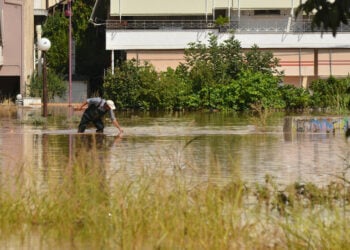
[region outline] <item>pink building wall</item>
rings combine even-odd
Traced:
[[[185,62],[184,57],[184,50],[131,50],[127,52],[127,60],[136,59],[149,62],[154,66],[157,71],[166,71],[167,67],[176,68],[181,62]]]
[[[335,77],[347,77],[350,72],[350,49],[345,48],[341,49],[318,49],[318,64],[315,60],[315,50],[312,48],[305,48],[301,49],[292,48],[288,49],[266,49],[273,52],[274,56],[280,59],[280,67],[277,68],[281,71],[284,71],[284,82],[292,85],[306,87],[316,78],[315,71],[315,65],[318,65],[317,76],[321,78],[325,78],[331,75]],[[184,57],[184,50],[129,50],[127,53],[127,59],[137,59],[141,61],[146,61],[154,65],[157,71],[165,71],[167,67],[176,68],[181,62],[185,62]]]
[[[34,20],[33,1],[23,0],[0,0],[0,7],[2,10],[2,18],[1,22],[2,32],[2,42],[3,64],[0,68],[0,89],[2,97],[5,96],[13,96],[19,93],[25,94],[26,88],[26,84],[29,83],[29,80],[34,68]]]
[[[22,6],[10,3],[6,0],[3,6],[3,25],[2,23],[3,31],[3,35],[2,39],[3,43],[3,59],[4,64],[1,68],[0,73],[1,76],[21,76],[21,72],[22,64],[21,60],[22,58]]]

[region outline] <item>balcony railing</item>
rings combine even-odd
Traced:
[[[230,29],[234,30],[237,33],[255,33],[259,32],[264,33],[296,32],[294,33],[311,32],[319,32],[322,30],[317,28],[312,29],[311,21],[298,21],[285,19],[283,20],[255,20],[249,21],[245,20],[240,22],[236,21],[231,21],[229,24],[225,25],[225,30]],[[220,28],[212,21],[198,20],[127,20],[107,20],[106,25],[107,29],[138,29],[150,30],[155,29],[159,30],[205,29],[216,29]],[[350,25],[341,24],[337,32],[350,32]]]
[[[134,20],[130,21],[122,20],[123,21],[115,20],[107,20],[106,25],[107,29],[201,29],[214,28],[214,22],[208,22],[204,20]]]

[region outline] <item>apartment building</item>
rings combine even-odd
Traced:
[[[313,79],[332,75],[338,77],[346,77],[350,71],[350,26],[340,26],[336,38],[330,33],[323,33],[311,30],[311,21],[305,16],[295,17],[294,12],[296,7],[305,0],[298,0],[194,0],[190,1],[184,0],[111,0],[109,17],[106,21],[106,49],[111,51],[111,67],[114,68],[115,55],[116,51],[125,53],[128,60],[134,58],[152,63],[159,70],[164,70],[168,67],[176,67],[183,59],[183,52],[190,42],[198,42],[207,43],[209,32],[217,35],[220,41],[227,39],[231,31],[234,31],[235,36],[241,43],[243,49],[248,49],[255,44],[264,50],[271,50],[280,60],[280,69],[285,72],[284,82],[298,86],[308,86]],[[220,16],[225,17],[229,21],[224,25],[220,27],[214,21]],[[93,12],[92,21],[97,22]]]
[[[0,100],[6,98],[14,98],[19,93],[25,95],[30,78],[36,66],[37,57],[35,47],[38,30],[40,37],[40,25],[47,15],[48,8],[57,4],[60,0],[0,0]]]

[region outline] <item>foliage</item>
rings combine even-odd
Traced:
[[[249,110],[252,106],[258,107],[259,105],[262,109],[279,108],[284,108],[284,104],[282,100],[281,95],[278,88],[279,79],[275,77],[271,77],[270,73],[264,73],[260,71],[255,71],[247,70],[242,72],[238,80],[235,80],[237,88],[237,104],[240,110]]]
[[[238,110],[237,103],[237,97],[236,88],[235,84],[229,84],[227,85],[215,85],[214,87],[210,88],[206,88],[202,89],[202,92],[204,92],[203,96],[207,97],[203,99],[201,105],[210,109],[229,110]]]
[[[348,20],[350,17],[350,0],[332,0],[334,1],[326,0],[308,0],[303,3],[299,5],[296,11],[296,17],[300,13],[304,12],[308,15],[312,14],[312,25],[313,29],[316,26],[325,30],[331,29],[334,37],[336,35],[337,29],[341,24],[348,24]]]
[[[47,61],[50,67],[53,70],[59,74],[67,74],[68,70],[68,19],[61,12],[57,11],[53,15],[48,17],[45,22],[43,28],[43,36],[47,37],[51,42],[51,48],[47,52]]]
[[[138,70],[137,61],[133,60],[130,60],[123,63],[118,67],[115,70],[114,74],[108,72],[104,80],[104,96],[109,99],[113,99],[119,108],[139,108],[138,100],[139,90],[141,84]]]
[[[350,78],[340,79],[335,79],[334,77],[330,77],[327,79],[320,79],[313,81],[310,87],[310,91],[311,89],[313,93],[311,100],[312,99],[313,106],[317,107],[326,108],[331,108],[340,111],[348,108],[350,103]]]
[[[284,100],[286,109],[304,109],[308,107],[311,101],[311,97],[309,91],[303,88],[296,87],[292,85],[286,84],[288,85],[284,85],[279,88],[281,93],[282,99]]]
[[[119,107],[125,109],[129,108],[134,109],[157,110],[182,109],[185,105],[186,100],[190,89],[181,76],[181,74],[170,68],[167,71],[158,73],[153,66],[147,63],[141,65],[135,60],[131,60],[123,63],[115,71],[113,76],[109,71],[104,82],[105,97],[115,100]]]
[[[225,63],[222,65],[225,66],[225,72],[230,79],[228,82],[232,81],[231,80],[236,78],[243,67],[245,62],[244,61],[244,55],[240,42],[236,39],[235,39],[234,35],[232,35],[220,45],[220,51],[221,53],[217,56],[218,60],[223,60]]]
[[[148,110],[157,108],[157,104],[160,103],[160,91],[158,81],[158,74],[153,66],[149,64],[146,61],[145,65],[137,67],[139,78],[138,86],[137,98],[139,106],[139,108]]]
[[[245,58],[246,64],[245,62],[244,67],[252,71],[259,71],[264,73],[268,73],[272,76],[273,75],[280,76],[283,74],[276,69],[279,65],[279,59],[273,56],[273,53],[270,51],[262,51],[257,45],[253,45],[252,48],[245,53]]]
[[[148,62],[141,66],[139,61],[133,60],[122,63],[115,71],[114,75],[108,74],[104,82],[105,93],[107,97],[115,100],[120,108],[144,109],[149,110],[190,109],[212,109],[242,111],[253,110],[261,113],[270,109],[304,109],[312,105],[316,107],[328,107],[343,110],[349,106],[349,79],[341,80],[330,78],[326,81],[321,79],[313,83],[310,88],[313,92],[312,98],[308,90],[289,85],[279,86],[283,72],[278,71],[279,61],[270,51],[262,51],[255,44],[250,50],[243,52],[239,42],[233,36],[219,44],[217,36],[211,34],[207,45],[200,42],[189,44],[189,48],[185,50],[185,62],[180,64],[175,70],[169,69],[164,72],[157,72]]]
[[[91,24],[89,24],[89,20],[95,1],[93,0],[74,0],[74,2],[72,2],[72,28],[74,31],[74,35],[73,33],[74,38],[78,45],[84,42],[85,38],[86,32],[91,26]]]
[[[233,35],[220,44],[216,35],[210,34],[207,45],[200,42],[189,44],[189,48],[185,50],[185,62],[180,64],[175,70],[169,69],[164,72],[157,73],[153,66],[147,63],[142,65],[136,60],[126,61],[116,69],[114,75],[108,74],[105,79],[104,85],[106,97],[115,100],[120,108],[126,108],[154,110],[185,109],[220,109],[240,111],[259,107],[259,109],[284,108],[285,104],[283,97],[278,87],[282,73],[277,70],[278,60],[270,51],[261,51],[256,45],[244,53],[239,43]]]
[[[92,85],[100,81],[97,79],[102,77],[103,69],[107,66],[108,59],[108,55],[104,48],[104,27],[94,27],[89,22],[89,18],[95,1],[91,0],[76,0],[72,2],[72,37],[74,41],[76,65],[76,74],[85,75],[89,77]],[[66,75],[68,74],[69,57],[68,52],[69,38],[68,34],[69,26],[69,18],[65,16],[65,8],[61,9],[57,8],[52,15],[48,16],[48,17],[43,25],[43,36],[47,37],[51,42],[51,47],[47,54],[49,64],[52,69],[59,74]]]
[[[52,100],[55,96],[63,97],[66,93],[67,85],[62,76],[57,74],[49,68],[48,70],[47,68],[47,78],[48,94],[48,98]],[[42,97],[43,81],[43,77],[41,74],[40,76],[36,73],[35,73],[31,76],[29,90],[29,95],[32,97]]]
[[[169,68],[165,72],[161,72],[159,76],[159,80],[157,82],[160,95],[158,108],[164,109],[168,109],[181,110],[187,106],[187,98],[191,90],[190,86],[184,81],[179,72]]]
[[[220,16],[215,19],[215,24],[219,26],[222,26],[229,23],[229,19],[228,17],[224,17],[220,15]]]
[[[104,26],[96,26],[96,27],[89,23],[89,20],[95,0],[75,0],[72,6],[73,10],[73,15],[72,19],[73,31],[76,49],[76,74],[88,75],[93,84],[95,80],[98,83],[102,83],[103,70],[110,65],[110,52],[105,49],[105,30]],[[101,11],[107,13],[107,9]]]
[[[204,86],[210,86],[214,84],[227,84],[234,78],[235,78],[241,69],[243,64],[243,60],[242,49],[239,41],[235,39],[233,35],[228,39],[219,44],[217,35],[210,34],[208,44],[208,46],[200,42],[196,43],[190,43],[188,48],[185,51],[185,62],[184,67],[189,71],[190,79],[192,80],[193,90],[196,91],[200,90]]]

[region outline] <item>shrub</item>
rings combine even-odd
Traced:
[[[47,69],[47,78],[48,92],[48,96],[51,100],[56,96],[63,97],[66,92],[67,86],[66,82],[63,80],[63,76],[57,74],[53,71],[51,69]],[[43,77],[41,74],[40,76],[36,73],[34,73],[31,77],[30,81],[29,90],[29,95],[32,97],[41,97],[42,95],[43,83]]]
[[[334,77],[330,77],[327,79],[320,79],[313,81],[310,87],[312,94],[311,100],[314,107],[327,108],[335,109],[339,111],[348,108],[350,99],[349,93],[350,89],[350,78],[340,79],[335,79]]]
[[[279,88],[282,98],[285,103],[286,110],[287,109],[303,109],[308,107],[311,101],[310,98],[310,93],[306,89],[293,86],[294,85],[284,85]]]

